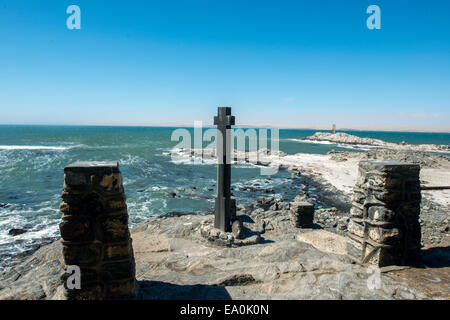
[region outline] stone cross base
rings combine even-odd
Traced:
[[[60,229],[62,239],[65,268],[71,265],[79,266],[81,273],[81,289],[69,288],[65,283],[65,294],[68,299],[130,299],[135,297],[135,267],[132,246],[128,224],[128,215],[121,175],[117,162],[75,162],[64,168],[65,179],[60,209],[63,213]]]
[[[420,169],[419,165],[389,161],[385,162],[361,161],[359,165],[359,174],[357,182],[354,188],[354,193],[347,236],[347,250],[350,257],[355,261],[362,264],[374,264],[380,267],[391,265],[402,265],[414,263],[420,259],[421,231],[419,220],[421,196],[419,175]]]
[[[313,226],[314,212],[314,204],[304,201],[300,201],[291,203],[290,213],[290,217],[291,225],[297,228],[309,228]]]
[[[221,231],[220,229],[216,228],[211,225],[203,225],[200,229],[200,235],[209,242],[215,245],[225,247],[236,247],[248,245],[256,244],[261,242],[261,236],[258,234],[254,234],[250,236],[243,239],[240,237],[236,237],[233,233]]]

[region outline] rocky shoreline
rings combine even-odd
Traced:
[[[277,209],[272,199],[260,198],[254,210],[239,206],[238,213],[247,234],[259,234],[259,243],[236,247],[218,244],[205,238],[201,232],[204,228],[213,225],[213,215],[200,216],[196,215],[167,216],[150,219],[135,226],[131,232],[136,263],[137,299],[144,299],[432,299],[450,299],[450,292],[442,286],[450,281],[448,263],[442,268],[420,266],[416,268],[389,268],[380,270],[380,288],[373,288],[367,284],[373,272],[364,267],[351,263],[345,255],[345,238],[335,233],[322,229],[319,224],[320,218],[316,219],[317,224],[310,229],[292,228],[289,219],[289,211],[282,205]],[[62,246],[60,240],[43,247],[19,264],[0,275],[0,299],[62,299]],[[448,247],[432,247],[424,250],[425,258],[431,261],[445,261],[448,257]],[[423,281],[424,277],[437,277],[441,280],[437,282]]]
[[[326,155],[313,155],[301,154],[293,155],[264,153],[264,162],[259,162],[260,166],[280,166],[303,178],[308,187],[291,201],[273,197],[269,195],[258,197],[254,203],[247,206],[238,203],[237,214],[242,222],[249,245],[231,246],[205,238],[204,232],[213,224],[213,215],[169,214],[140,223],[133,228],[131,233],[136,263],[136,276],[139,299],[420,299],[450,299],[450,241],[447,191],[439,191],[445,196],[439,196],[423,191],[421,218],[424,265],[413,267],[381,270],[381,288],[371,290],[367,284],[371,274],[367,268],[352,263],[345,255],[345,235],[349,221],[350,199],[359,160],[365,159],[422,161],[422,184],[435,184],[449,173],[450,163],[448,157],[435,154],[418,155],[410,150],[391,150],[382,148],[365,152],[331,152]],[[11,267],[0,275],[0,299],[62,299],[62,243],[57,240],[49,245],[45,245],[30,256],[22,257]],[[305,229],[294,228],[290,223],[289,209],[295,201],[308,201],[314,203],[316,208],[313,227]],[[247,188],[238,188],[233,192],[253,192]],[[184,150],[183,155],[196,156],[195,152]]]
[[[449,145],[418,144],[409,144],[404,141],[401,144],[386,142],[382,140],[370,138],[363,138],[353,135],[342,132],[333,133],[327,132],[317,132],[313,135],[303,139],[304,141],[319,142],[329,142],[339,144],[361,146],[378,147],[387,149],[404,150],[415,151],[438,152],[450,152]]]

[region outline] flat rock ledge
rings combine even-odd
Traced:
[[[446,264],[440,269],[433,269],[441,274],[442,283],[435,283],[424,291],[421,281],[423,274],[410,281],[411,269],[378,273],[381,281],[374,288],[373,270],[351,263],[344,253],[344,238],[324,230],[295,228],[290,225],[289,211],[257,211],[247,216],[238,211],[238,217],[251,236],[240,240],[248,239],[258,234],[260,241],[250,245],[221,246],[202,235],[201,230],[208,230],[207,226],[213,225],[214,216],[185,215],[176,217],[162,217],[147,220],[135,226],[131,233],[136,264],[137,298],[142,299],[347,299],[449,299],[447,287],[442,272],[448,269]],[[60,240],[44,247],[0,275],[0,299],[60,299],[62,286],[62,248]]]

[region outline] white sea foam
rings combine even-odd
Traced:
[[[0,150],[66,150],[71,148],[72,147],[58,146],[41,146],[33,145],[35,146],[27,145],[0,145]]]

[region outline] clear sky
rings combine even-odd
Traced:
[[[260,0],[152,1],[64,1],[0,0],[0,124],[192,124],[195,119],[210,124],[218,105],[232,105],[237,124],[252,124],[309,127],[329,127],[335,122],[338,127],[450,131],[450,1],[381,1],[377,0],[307,1]],[[70,30],[66,27],[67,7],[73,3],[81,8],[81,30]],[[368,30],[366,8],[373,3],[381,8],[381,30]]]

